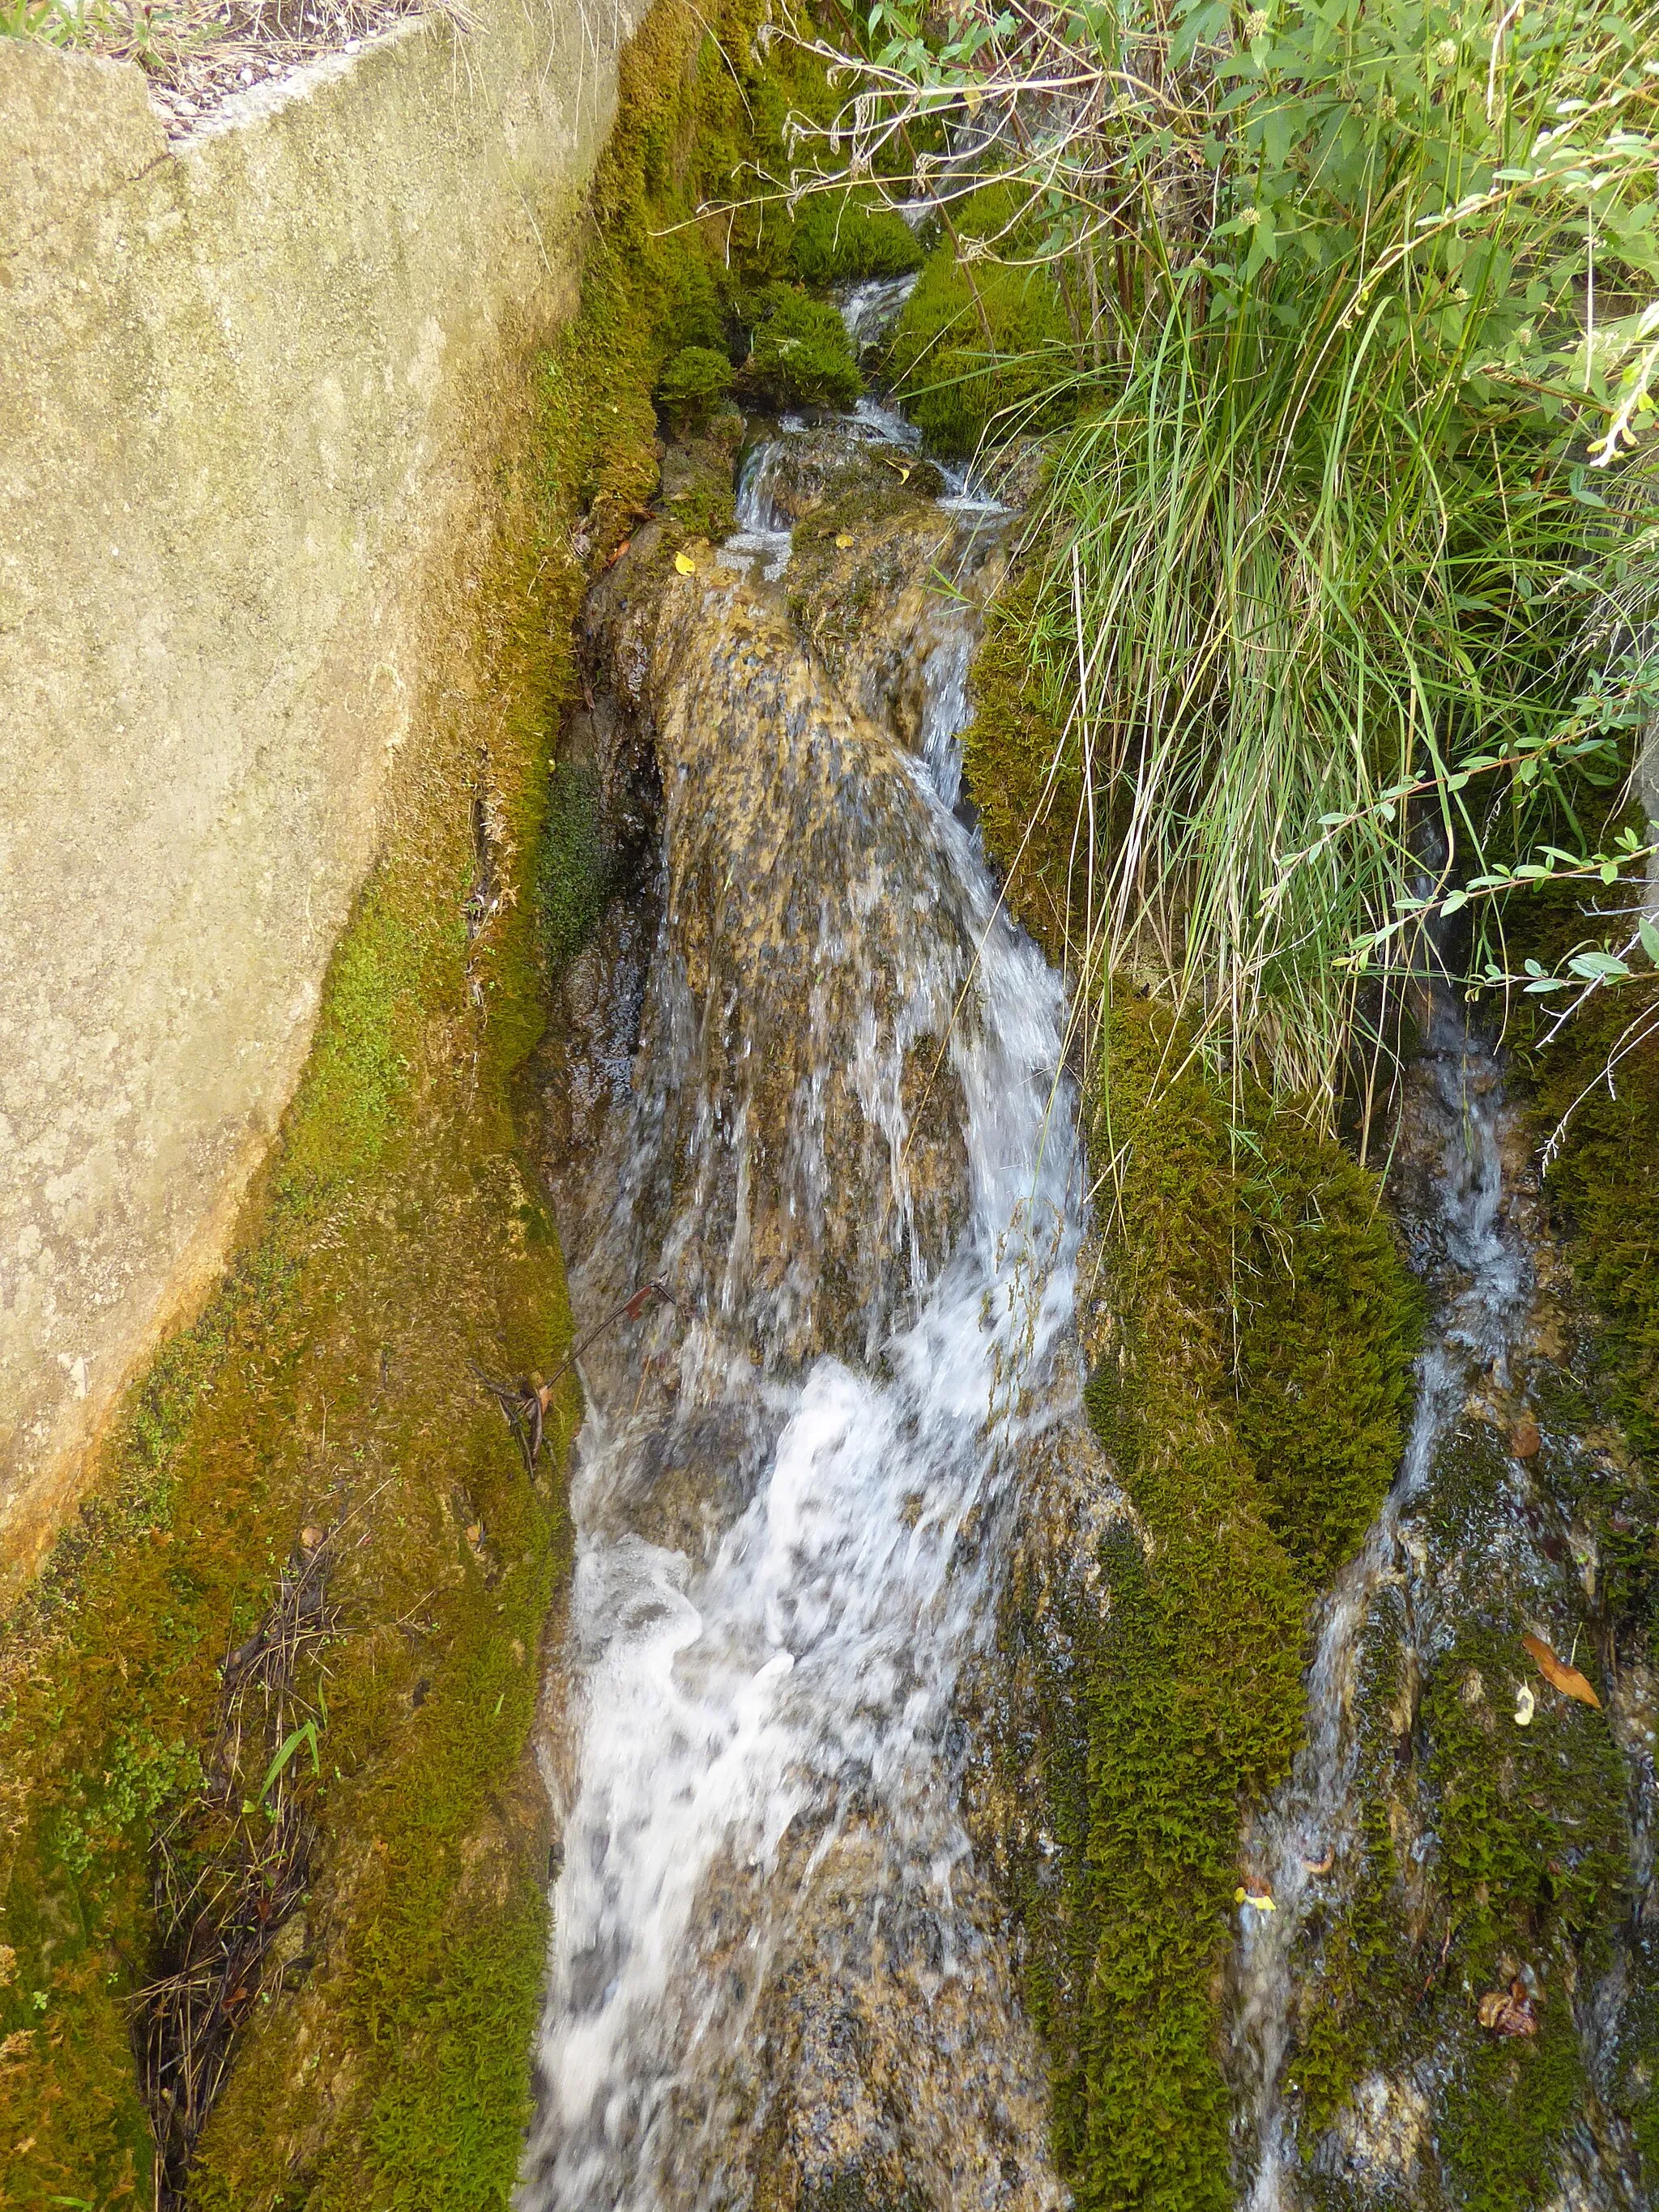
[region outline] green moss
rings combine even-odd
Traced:
[[[1111,1348],[1091,1376],[1085,1403],[1138,1517],[1140,1534],[1115,1531],[1099,1559],[1109,1597],[1075,1604],[1059,1624],[1006,1623],[1034,1679],[1048,1825],[1059,1847],[1059,1876],[1034,1865],[1015,1879],[1031,1963],[1027,1984],[1054,2065],[1056,2150],[1079,2206],[1221,2207],[1231,2203],[1228,2092],[1219,2058],[1218,1975],[1233,1933],[1238,1837],[1245,1808],[1282,1777],[1301,1732],[1303,1639],[1311,1573],[1342,1558],[1389,1485],[1397,1459],[1418,1302],[1366,1177],[1296,1121],[1264,1115],[1249,1144],[1241,1146],[1228,1103],[1196,1064],[1170,1080],[1168,1021],[1149,1003],[1131,999],[1115,1008],[1095,1125],[1095,1157],[1119,1163],[1108,1221]],[[1323,1354],[1341,1358],[1351,1381],[1346,1401],[1324,1385]],[[1059,1636],[1065,1664],[1043,1660],[1043,1636]]]
[[[672,422],[682,427],[699,424],[731,394],[734,372],[725,353],[691,344],[672,356],[658,380],[657,402]]]
[[[901,276],[921,266],[924,252],[914,233],[900,216],[872,202],[868,193],[841,191],[814,194],[800,203],[788,246],[789,272],[801,283],[817,289],[836,283]]]
[[[1485,1624],[1464,1627],[1449,1659],[1438,1666],[1424,1700],[1422,1723],[1428,1749],[1425,1779],[1435,1814],[1440,1887],[1474,1964],[1496,1975],[1498,1951],[1508,1945],[1529,1946],[1547,1918],[1576,1935],[1600,1928],[1624,1877],[1619,1816],[1624,1794],[1622,1777],[1605,1716],[1542,1689],[1532,1725],[1516,1729],[1511,1717],[1517,1685],[1528,1677],[1517,1620],[1498,1627]]]
[[[1318,1981],[1290,2068],[1301,2102],[1301,2141],[1309,2147],[1335,2117],[1363,2074],[1405,2070],[1430,2059],[1445,2084],[1436,2106],[1438,2151],[1461,2203],[1530,2206],[1551,2201],[1561,2146],[1582,2118],[1588,2088],[1572,2017],[1572,1992],[1607,1966],[1609,1934],[1625,1911],[1624,1783],[1607,1717],[1547,1689],[1520,1640],[1537,1610],[1559,1600],[1498,1569],[1515,1510],[1510,1462],[1494,1431],[1473,1421],[1441,1446],[1419,1528],[1444,1635],[1424,1650],[1395,1591],[1381,1592],[1361,1646],[1357,1790],[1364,1810],[1360,1857],[1319,1936]],[[1504,1988],[1525,1967],[1540,1991],[1538,2037],[1501,2042],[1478,2027],[1480,1995]],[[1537,1708],[1526,1729],[1514,1721],[1516,1691],[1524,1680],[1534,1690]],[[1395,1836],[1427,1838],[1402,1865]]]
[[[1422,1333],[1423,1309],[1380,1212],[1379,1185],[1289,1109],[1269,1114],[1237,1164],[1240,1195],[1251,1219],[1238,1265],[1240,1439],[1250,1454],[1270,1525],[1309,1585],[1323,1584],[1356,1548],[1392,1482],[1411,1394],[1411,1359]]]
[[[1554,2002],[1546,2004],[1536,2038],[1521,2045],[1471,2033],[1460,2047],[1452,2075],[1442,2095],[1437,2137],[1443,2161],[1468,2212],[1510,2212],[1559,2201],[1554,2178],[1560,2154],[1583,2103],[1587,2085],[1578,2036],[1565,1995],[1558,1990]]]
[[[1529,1119],[1539,1142],[1547,1142],[1565,1119],[1565,1136],[1550,1167],[1545,1188],[1581,1288],[1598,1318],[1601,1364],[1610,1384],[1612,1408],[1635,1450],[1659,1468],[1659,1034],[1640,1038],[1659,1006],[1659,988],[1644,981],[1593,1001],[1554,1041],[1542,1042],[1543,1021],[1535,1024],[1536,1038],[1516,1037],[1522,1065],[1530,1078]],[[1616,1051],[1619,1054],[1611,1083],[1605,1073]]]
[[[1510,1711],[1523,1671],[1518,1620],[1466,1625],[1425,1692],[1421,1722],[1427,1754],[1425,1778],[1439,1850],[1436,1870],[1450,1944],[1443,2013],[1450,2012],[1456,2062],[1441,2106],[1440,2151],[1464,2203],[1484,2212],[1550,2202],[1559,2152],[1581,2113],[1588,2087],[1570,1998],[1573,1979],[1604,1969],[1606,1930],[1617,1908],[1626,1875],[1620,1816],[1624,1794],[1620,1763],[1604,1716],[1541,1689],[1532,1725],[1516,1729]],[[1504,1987],[1520,1961],[1540,1972],[1543,1997],[1539,2034],[1519,2049],[1480,2033],[1462,1991]]]
[[[1082,794],[1081,765],[1076,740],[1065,735],[1066,706],[1042,690],[1027,639],[1041,578],[1037,565],[1026,564],[988,608],[970,678],[973,718],[963,738],[965,778],[980,817],[986,846],[1006,866],[1009,907],[1058,965],[1067,963],[1069,927],[1088,865],[1087,842],[1078,837]]]
[[[586,942],[601,914],[610,890],[610,858],[600,826],[599,777],[595,769],[578,763],[561,762],[553,773],[547,817],[538,856],[535,893],[543,957],[549,975],[556,976]]]
[[[1069,380],[1076,362],[1072,332],[1060,291],[1043,266],[1012,267],[986,257],[992,249],[1017,253],[1018,240],[1000,240],[975,253],[978,240],[995,238],[1007,216],[1002,196],[992,189],[975,195],[952,216],[956,238],[947,236],[931,252],[895,329],[887,363],[896,390],[933,447],[948,454],[969,455],[993,423],[1002,432],[1050,428],[1070,412]]]
[[[763,404],[778,409],[798,405],[847,408],[856,400],[863,386],[843,322],[835,308],[793,287],[777,283],[766,288],[757,301],[750,349],[743,373],[744,387]]]
[[[1605,1478],[1573,1499],[1576,1522],[1595,1543],[1602,1633],[1620,1670],[1659,1661],[1659,1035],[1649,1033],[1659,1000],[1659,982],[1645,976],[1595,998],[1554,1035],[1548,1001],[1514,1009],[1509,1030],[1532,1145],[1551,1158],[1542,1188],[1553,1229],[1569,1261],[1589,1323],[1568,1368],[1551,1370],[1540,1410],[1579,1431],[1615,1421],[1633,1453],[1633,1464],[1614,1454]],[[1650,2185],[1659,2169],[1659,1941],[1645,1919],[1631,1930],[1631,1993],[1611,2087],[1613,2101],[1628,2118]],[[1571,947],[1604,927],[1573,892],[1559,889],[1537,897],[1510,916],[1510,965],[1529,954],[1553,968]],[[1613,823],[1593,823],[1607,809],[1590,795],[1589,842],[1607,842]]]
[[[1407,1623],[1397,1592],[1380,1600],[1381,1620],[1373,1620],[1359,1657],[1355,1700],[1361,1719],[1354,1792],[1360,1806],[1358,1863],[1346,1872],[1346,1906],[1331,1914],[1320,1931],[1318,2002],[1307,2008],[1286,2075],[1298,2103],[1301,2142],[1311,2146],[1336,2118],[1363,2074],[1397,2069],[1405,2055],[1405,2039],[1440,1965],[1432,1948],[1425,1959],[1407,1914],[1391,1816],[1393,1796],[1401,1784],[1398,1743],[1390,1720],[1411,1690],[1406,1666]],[[1437,1945],[1442,1930],[1437,1923],[1431,1930],[1431,1945]]]

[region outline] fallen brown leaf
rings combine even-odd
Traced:
[[[1546,1641],[1528,1632],[1522,1637],[1522,1644],[1547,1681],[1561,1693],[1598,1710],[1601,1701],[1583,1674],[1562,1662]]]
[[[1518,1978],[1512,1981],[1508,1990],[1489,1991],[1480,1998],[1477,2015],[1480,2027],[1497,2035],[1505,2037],[1533,2036],[1539,2027],[1535,2010],[1543,1999],[1532,1996],[1524,1982]]]

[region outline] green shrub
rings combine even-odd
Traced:
[[[1357,1058],[1385,1067],[1393,1035],[1370,1035],[1376,977],[1421,967],[1425,906],[1469,907],[1474,974],[1486,972],[1508,891],[1589,852],[1560,765],[1597,740],[1609,768],[1629,764],[1587,697],[1614,690],[1602,661],[1610,605],[1637,630],[1653,599],[1651,471],[1635,449],[1659,379],[1650,303],[1659,282],[1652,186],[1659,94],[1659,16],[1576,0],[1542,0],[1486,33],[1450,0],[1304,0],[1231,11],[1207,0],[1070,13],[1062,27],[1019,11],[950,19],[896,0],[873,13],[872,59],[844,114],[853,161],[869,162],[926,118],[969,121],[1000,178],[957,206],[899,325],[892,367],[927,434],[963,453],[994,422],[1060,410],[1055,387],[1069,380],[1089,414],[1051,470],[1053,588],[1031,620],[1032,652],[1073,695],[1060,721],[1097,762],[1093,933],[1118,955],[1157,960],[1182,1011],[1286,1094],[1320,1096],[1328,1127]],[[1057,64],[1124,85],[1109,112],[1029,125]],[[1411,830],[1431,811],[1452,850],[1428,897]],[[1181,87],[1175,109],[1130,86]]]

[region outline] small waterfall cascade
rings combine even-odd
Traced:
[[[829,491],[892,483],[912,443],[869,410],[829,427],[786,423],[744,463],[736,534],[696,568],[630,594],[623,568],[592,619],[617,697],[595,713],[649,732],[662,793],[657,928],[629,1072],[586,1168],[572,1280],[579,1312],[603,1312],[648,1281],[667,1294],[595,1346],[574,1473],[570,1717],[546,1759],[564,1830],[549,1991],[538,2057],[541,2100],[517,2198],[522,2212],[702,2212],[751,2204],[1056,2208],[1041,2057],[1018,2013],[1002,1915],[975,1866],[959,1811],[958,1680],[990,1641],[1024,1449],[1080,1418],[1071,1305],[1084,1207],[1058,979],[1002,914],[978,842],[957,815],[975,578],[995,556],[994,532],[913,494],[816,545],[815,559],[853,558],[822,603],[860,614],[808,647],[777,584],[808,557],[791,536]],[[941,561],[965,580],[960,603],[925,587]],[[854,574],[866,538],[878,556],[876,582]]]
[[[1443,998],[1435,999],[1410,1076],[1400,1144],[1403,1223],[1413,1258],[1433,1301],[1413,1419],[1395,1484],[1362,1547],[1321,1601],[1315,1619],[1305,1739],[1287,1784],[1246,1832],[1231,2033],[1240,2203],[1249,2212],[1288,2212],[1316,2203],[1441,2203],[1436,2142],[1458,2119],[1461,2087],[1498,2047],[1479,2021],[1480,1988],[1445,1989],[1439,1979],[1458,1921],[1443,1898],[1450,1806],[1426,1714],[1445,1685],[1486,1741],[1540,1757],[1545,1688],[1526,1658],[1523,1632],[1582,1657],[1593,1633],[1596,1561],[1571,1499],[1620,1479],[1617,1442],[1554,1412],[1547,1386],[1560,1347],[1551,1262],[1494,1050]],[[1618,2061],[1628,1958],[1588,1962],[1559,1935],[1533,1954],[1498,1957],[1494,2002],[1510,1989],[1535,2020],[1548,2005],[1569,2010],[1585,2075],[1579,2117],[1558,2158],[1555,2203],[1571,2212],[1629,2212],[1641,2203],[1625,2131],[1599,2105]],[[1367,2019],[1365,1989],[1340,1986],[1356,1904],[1382,1832],[1392,1856],[1395,1917],[1387,1938],[1421,1984],[1393,2026],[1380,1992]],[[1627,1936],[1652,1906],[1653,1718],[1638,1681],[1611,1699],[1610,1720],[1630,1789]],[[1361,2054],[1346,2100],[1311,2129],[1304,2112],[1308,2054],[1329,2051],[1339,2013]],[[1579,1706],[1551,1725],[1599,1727]],[[1525,1788],[1511,1764],[1499,1766],[1500,1789]]]

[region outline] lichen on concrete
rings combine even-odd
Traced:
[[[575,213],[609,118],[622,12],[599,34],[575,8],[531,12],[484,0],[465,34],[436,15],[330,63],[222,129],[169,148],[138,67],[0,38],[0,739],[8,794],[0,885],[0,1232],[9,1276],[0,1310],[0,1601],[9,1602],[67,1517],[124,1383],[211,1290],[246,1195],[305,1063],[331,952],[408,787],[416,705],[437,673],[428,619],[433,592],[479,593],[530,361],[573,306],[579,277]]]

